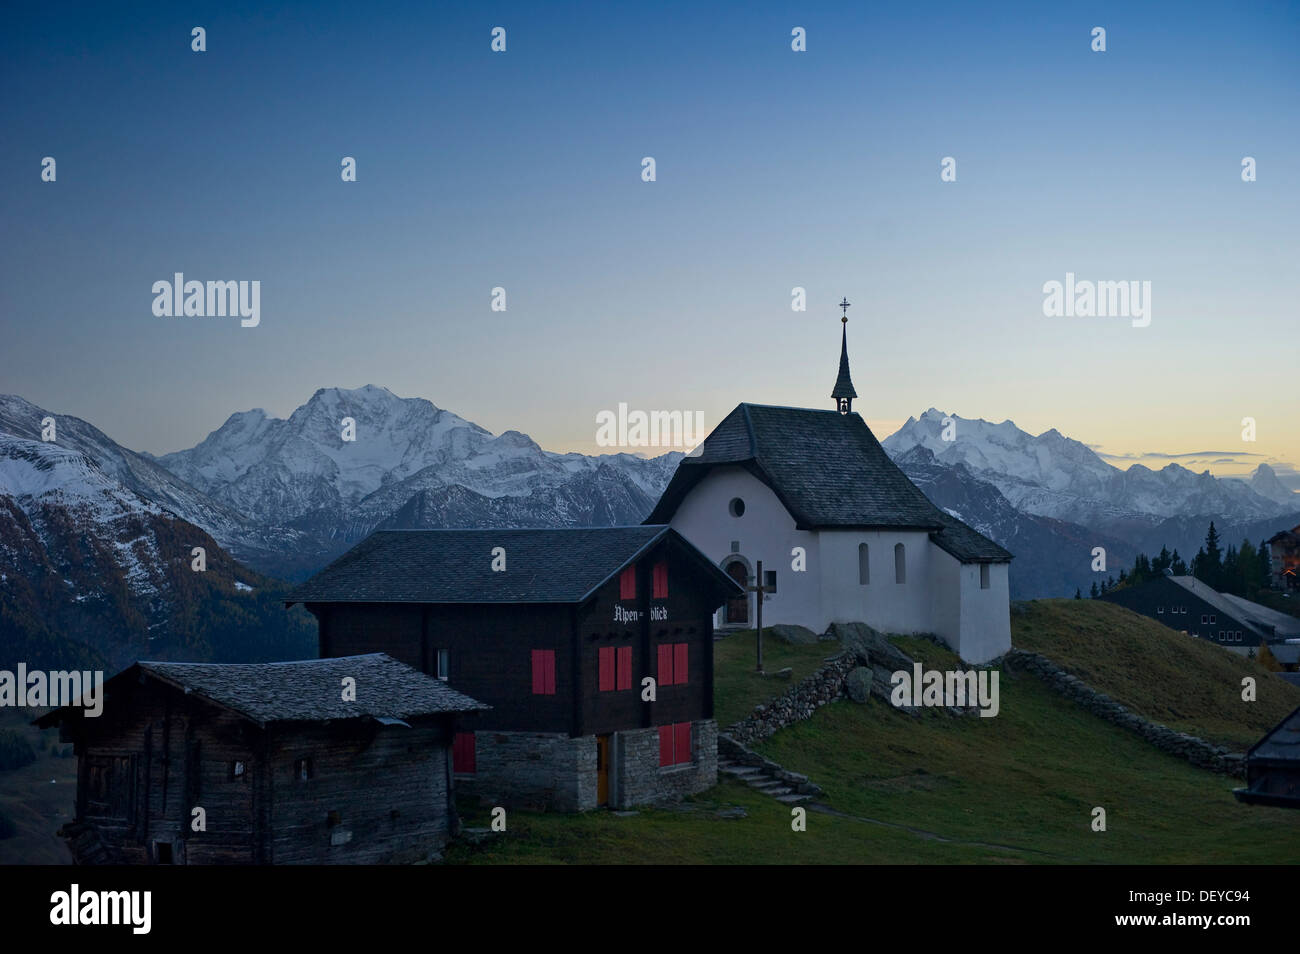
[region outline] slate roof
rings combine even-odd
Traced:
[[[1258,624],[1266,631],[1270,629],[1273,636],[1281,638],[1293,638],[1300,637],[1300,618],[1284,613],[1229,593],[1221,593],[1220,596],[1238,609],[1250,622]]]
[[[1268,631],[1242,609],[1223,594],[1216,591],[1205,582],[1197,580],[1190,575],[1168,576],[1169,580],[1216,608],[1219,612],[1245,626],[1248,632],[1262,641],[1269,635]]]
[[[692,456],[683,459],[647,522],[657,524],[669,521],[687,494],[714,466],[740,465],[771,487],[802,530],[900,528],[929,530],[935,543],[962,562],[1005,562],[1013,558],[1008,551],[934,505],[891,460],[859,414],[825,410],[740,404],[719,424]]]
[[[1278,759],[1300,763],[1300,708],[1297,708],[1250,749],[1247,754],[1249,759]]]
[[[719,603],[742,592],[739,586],[675,531],[665,525],[628,527],[556,529],[458,529],[377,531],[284,597],[286,604],[302,602],[535,603],[579,603],[662,539],[700,565],[701,573],[716,585]],[[506,571],[492,571],[493,548],[505,549]]]
[[[229,709],[260,725],[279,722],[369,719],[400,720],[428,715],[466,713],[491,708],[383,653],[313,660],[255,664],[214,664],[140,661],[107,682],[106,690],[150,676],[182,691]],[[43,716],[37,724],[54,725],[77,707],[68,706]],[[356,679],[356,702],[342,700],[342,681],[346,676]]]

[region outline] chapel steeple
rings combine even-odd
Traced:
[[[842,343],[839,370],[832,396],[836,403],[836,409],[842,414],[850,414],[852,401],[857,395],[851,380],[847,351],[847,309],[850,304],[845,297],[840,304],[843,312],[842,319]]]

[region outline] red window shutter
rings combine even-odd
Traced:
[[[653,598],[658,599],[665,599],[668,595],[668,583],[667,562],[660,562],[654,565],[653,572]]]
[[[453,772],[463,774],[474,774],[476,770],[476,738],[474,732],[456,733],[453,744]]]
[[[685,722],[673,726],[675,741],[675,764],[689,763],[692,759],[691,736],[691,723]],[[663,748],[661,739],[661,754]]]
[[[617,690],[632,689],[632,646],[618,647],[617,656]]]
[[[660,767],[674,765],[674,727],[671,725],[659,726]]]
[[[532,690],[534,694],[554,695],[556,691],[555,682],[555,650],[532,650],[531,654],[532,668]]]
[[[531,650],[532,676],[532,690],[533,694],[543,694],[545,691],[545,674],[544,651],[540,650]]]
[[[688,680],[688,643],[683,643],[673,644],[674,656],[673,668],[674,682],[678,684],[685,684]]]
[[[635,565],[625,567],[619,578],[620,600],[628,600],[636,598],[636,580]]]
[[[598,688],[602,692],[615,690],[615,651],[613,647],[600,647],[598,651],[598,667],[599,675]]]
[[[672,648],[671,644],[660,644],[657,648],[657,680],[659,686],[673,685]]]

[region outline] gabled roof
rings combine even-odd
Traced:
[[[902,528],[930,531],[935,543],[963,562],[1006,562],[1012,554],[934,505],[890,459],[860,415],[838,411],[741,404],[720,423],[692,456],[683,459],[647,523],[669,522],[689,491],[715,467],[726,465],[742,466],[771,488],[802,530],[830,528],[851,529]]]
[[[1259,741],[1247,751],[1247,756],[1251,759],[1280,759],[1300,763],[1300,707],[1286,717]]]
[[[663,540],[696,565],[702,578],[714,587],[718,602],[741,595],[741,588],[686,540],[666,525],[604,528],[391,530],[376,532],[287,595],[285,604],[331,602],[502,603],[582,603],[616,574]],[[506,571],[493,571],[493,550],[503,547]]]
[[[393,721],[428,715],[466,713],[491,708],[382,653],[355,656],[263,664],[213,664],[140,661],[107,681],[103,690],[106,694],[151,678],[178,690],[209,701],[262,726],[275,722],[368,719]],[[67,705],[40,718],[36,724],[46,728],[83,709]],[[343,678],[356,679],[356,702],[343,701]]]

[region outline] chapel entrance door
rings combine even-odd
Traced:
[[[729,624],[737,623],[742,624],[748,623],[749,616],[748,611],[749,597],[747,592],[744,596],[728,600],[726,604],[725,622]],[[743,587],[747,587],[748,581],[747,569],[741,561],[734,561],[726,567],[726,574]]]

